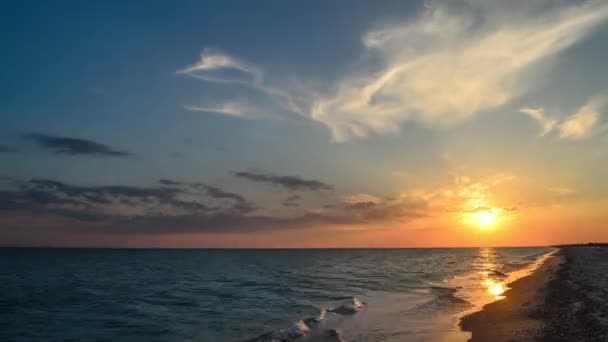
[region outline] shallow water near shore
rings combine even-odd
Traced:
[[[469,248],[465,249],[413,249],[271,250],[96,250],[58,249],[0,249],[0,275],[2,338],[33,341],[96,340],[130,341],[135,340],[158,341],[261,341],[275,333],[282,333],[284,337],[312,341],[330,330],[332,340],[358,341],[463,341],[469,336],[458,329],[458,317],[500,298],[508,282],[528,272],[552,248]],[[295,338],[303,328],[308,336]],[[362,304],[353,306],[353,297]],[[293,325],[301,320],[304,325]]]

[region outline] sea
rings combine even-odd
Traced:
[[[34,249],[8,248],[0,249],[0,341],[247,341],[251,342],[290,341],[360,341],[466,341],[469,335],[458,327],[459,318],[495,300],[502,300],[510,282],[532,271],[555,249],[547,247],[525,248],[362,249],[178,250],[148,249]]]

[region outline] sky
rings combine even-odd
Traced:
[[[148,1],[145,7],[135,2],[26,1],[4,5],[0,22],[2,37],[0,100],[0,246],[217,248],[440,247],[544,245],[608,240],[608,118],[608,2],[600,0],[515,0],[305,1],[214,2],[185,0],[172,2]]]

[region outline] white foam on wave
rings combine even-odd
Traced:
[[[329,312],[343,315],[346,314],[354,314],[363,309],[364,305],[364,302],[355,297],[352,297],[349,301],[335,308],[327,310]]]
[[[306,337],[311,337],[310,341],[342,341],[340,330],[334,329],[328,329],[328,327],[320,328],[320,323],[326,319],[328,313],[339,315],[351,315],[356,313],[364,308],[365,303],[356,297],[352,297],[338,306],[331,308],[322,308],[317,318],[308,318],[297,321],[287,328],[280,329],[267,333],[255,338],[243,342],[287,342]]]
[[[252,339],[249,339],[243,342],[287,342],[307,335],[311,330],[309,326],[303,320],[299,320],[292,325],[287,328],[281,329],[276,330],[262,335]]]
[[[303,336],[309,333],[310,329],[303,320],[298,320],[300,321],[295,322],[292,326],[286,329],[285,330],[284,332],[287,338],[295,338]]]

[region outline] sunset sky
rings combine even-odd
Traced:
[[[371,1],[341,1],[139,2],[26,1],[3,6],[0,23],[3,38],[0,104],[0,246],[186,247],[410,247],[524,245],[608,241],[608,1],[527,0]]]

